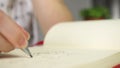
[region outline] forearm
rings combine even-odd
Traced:
[[[70,12],[66,6],[64,4],[62,0],[31,0],[33,1],[33,5],[34,7],[35,13],[40,23],[41,28],[42,28],[44,34],[46,34],[49,29],[54,25],[60,22],[66,21],[70,21],[73,20],[72,16]]]

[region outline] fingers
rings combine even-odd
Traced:
[[[20,48],[26,45],[27,43],[27,38],[26,40],[25,36],[19,28],[15,25],[13,21],[9,21],[7,18],[5,22],[7,22],[7,24],[3,23],[0,24],[0,31],[3,36],[12,44],[16,47],[19,48]]]
[[[14,47],[18,48],[22,48],[26,47],[26,46],[28,42],[27,43],[29,36],[29,34],[22,28],[15,23],[12,19],[7,16],[3,16],[1,20],[0,18],[0,31],[1,35],[5,37]]]
[[[8,18],[12,20],[11,21],[15,23],[13,23],[16,27],[17,25],[18,30],[19,28],[25,36],[25,37],[28,41],[30,38],[30,36],[28,32],[23,29],[25,28],[23,28],[16,23],[14,22],[16,21],[13,21],[10,17]]]
[[[0,35],[0,51],[5,52],[7,52],[13,50],[14,48],[2,35]]]
[[[28,32],[26,31],[16,23],[14,24],[20,29],[20,31],[21,29],[24,34],[27,40],[31,39],[30,38],[30,36]]]

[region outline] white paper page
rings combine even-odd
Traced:
[[[4,56],[3,54],[3,58],[0,58],[0,68],[35,68],[69,68],[73,66],[79,66],[89,63],[93,63],[100,60],[115,54],[119,52],[120,48],[120,25],[119,20],[107,20],[105,21],[96,21],[78,22],[62,24],[59,24],[52,28],[48,33],[45,39],[45,45],[42,47],[31,48],[31,51],[34,56],[33,58],[25,57],[28,55],[25,55],[22,51],[18,50],[16,50],[10,53],[10,55]],[[86,68],[88,67],[84,67],[82,68]],[[65,53],[64,51],[65,49]],[[72,67],[74,68],[76,67]],[[21,56],[18,56],[19,55]]]
[[[112,68],[119,64],[120,64],[120,53],[116,53],[118,54],[112,55],[109,57],[107,57],[101,60],[96,61],[89,63],[81,65],[75,65],[69,68]]]
[[[46,49],[39,47],[34,47],[29,49],[31,50],[33,56],[35,57],[32,58],[28,57],[25,53],[18,49],[13,51],[6,55],[1,55],[0,58],[0,68],[17,68],[15,67],[20,68],[72,68],[70,67],[77,68],[79,66],[81,68],[89,68],[87,67],[82,67],[82,65],[95,62],[105,58],[106,57],[110,57],[110,55],[112,55],[116,53],[116,51],[110,51],[106,50],[108,51],[102,50],[103,51],[99,50],[82,50],[66,49],[68,50],[60,49],[48,49],[44,48]],[[115,63],[117,62],[113,62],[111,63]],[[113,60],[116,61],[116,60],[117,59]],[[119,57],[118,55],[117,57]],[[118,63],[118,60],[117,61]]]
[[[46,47],[59,48],[71,48],[88,49],[100,49],[107,50],[105,49],[112,50],[120,50],[120,20],[102,20],[100,21],[86,21],[70,22],[65,22],[57,25],[52,28],[48,33],[45,39],[45,45]]]

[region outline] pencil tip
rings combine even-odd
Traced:
[[[30,55],[31,58],[34,56]]]
[[[27,54],[32,58],[33,57],[31,53],[28,48],[28,47],[25,48],[21,50],[23,51]]]

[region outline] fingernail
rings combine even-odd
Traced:
[[[23,48],[24,47],[26,47],[28,43],[25,38],[21,38],[19,41],[19,46]]]

